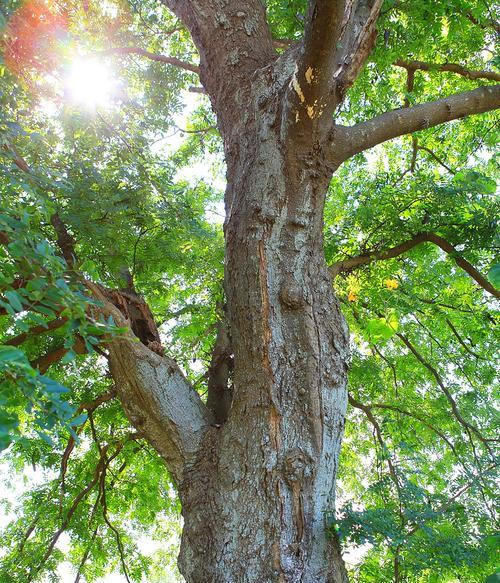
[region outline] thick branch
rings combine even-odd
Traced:
[[[63,345],[60,345],[50,352],[43,355],[31,362],[31,366],[38,369],[41,374],[45,374],[51,365],[58,363],[65,356],[69,349]],[[81,337],[76,337],[75,341],[71,349],[77,354],[85,354],[87,351],[84,341]]]
[[[329,113],[328,106],[332,101],[334,80],[333,75],[336,65],[336,47],[340,37],[342,23],[349,0],[310,0],[308,15],[303,43],[303,50],[293,77],[291,86],[293,98],[291,102],[293,109],[294,116],[302,121],[309,120],[319,117],[324,113]]]
[[[72,269],[74,266],[76,256],[75,249],[75,241],[68,231],[64,223],[57,212],[50,216],[50,221],[57,235],[57,244],[69,268]]]
[[[199,67],[195,65],[179,59],[175,57],[154,53],[148,51],[139,47],[116,47],[93,53],[93,55],[122,55],[135,54],[149,59],[155,61],[171,65],[194,73],[199,74]]]
[[[129,419],[134,426],[155,448],[165,460],[174,479],[179,484],[182,480],[184,471],[187,465],[195,459],[207,430],[213,423],[213,417],[196,392],[186,379],[174,360],[156,353],[140,342],[130,329],[128,332],[114,337],[109,343],[110,369],[121,401]],[[87,282],[88,287],[96,298],[104,304],[101,310],[106,316],[111,315],[116,323],[121,326],[130,326],[123,313],[111,303],[100,286]]]
[[[31,362],[31,367],[38,369],[41,374],[45,374],[51,365],[55,364],[61,360],[65,356],[68,351],[68,349],[63,346],[58,346],[57,348],[50,352],[42,356]]]
[[[443,123],[471,115],[487,112],[500,107],[500,85],[482,87],[466,92],[455,94],[445,98],[407,108],[389,111],[368,121],[357,124],[351,127],[337,126],[333,132],[332,147],[332,162],[339,164],[356,154],[390,139],[413,132],[430,128]]]
[[[67,318],[57,318],[43,325],[38,325],[31,328],[27,331],[5,341],[3,344],[13,346],[19,346],[28,339],[34,336],[42,334],[59,328],[67,322]]]
[[[376,26],[383,0],[311,0],[309,4],[309,13],[303,43],[303,51],[291,84],[291,112],[296,121],[311,125],[311,120],[330,115],[335,108],[342,100],[348,88],[353,84],[375,44]]]
[[[370,54],[375,44],[377,33],[376,26],[380,13],[383,4],[383,0],[361,0],[355,4],[355,10],[348,22],[339,44],[342,48],[341,58],[343,66],[339,78],[342,93],[345,94],[346,90],[354,83]]]
[[[443,72],[451,72],[462,76],[472,80],[485,79],[500,82],[500,74],[492,71],[480,70],[472,70],[457,64],[452,63],[436,64],[415,60],[409,61],[399,60],[394,63],[395,66],[415,71],[416,70]]]
[[[416,246],[425,242],[431,242],[438,246],[445,252],[450,255],[458,266],[468,273],[481,287],[497,298],[500,298],[500,292],[483,276],[479,272],[475,267],[462,257],[458,253],[453,245],[440,236],[433,233],[426,232],[419,233],[410,239],[385,251],[376,251],[370,252],[335,263],[330,266],[330,272],[333,278],[341,272],[348,272],[352,270],[379,260],[385,260],[397,257],[410,250]]]
[[[156,347],[154,342],[147,342],[149,348],[143,344],[130,332],[114,337],[109,344],[110,370],[116,384],[118,395],[131,422],[137,429],[157,450],[165,460],[176,482],[180,483],[186,466],[196,457],[207,429],[213,424],[213,418],[210,412],[185,377],[175,361],[163,355],[163,351],[153,352]],[[112,315],[117,324],[130,326],[130,322],[124,316],[108,299],[98,285],[87,283],[94,295],[104,303],[103,312],[107,315]]]
[[[211,414],[198,395],[185,378],[182,372],[172,359],[158,355],[133,338],[132,334],[123,334],[113,339],[109,345],[111,373],[116,383],[119,395],[130,421],[151,443],[165,460],[176,482],[181,483],[186,464],[194,460],[207,430],[213,421]]]

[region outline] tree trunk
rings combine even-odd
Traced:
[[[226,424],[210,429],[199,457],[189,467],[179,488],[185,521],[179,565],[188,583],[225,582],[294,582],[311,583],[348,581],[335,540],[327,538],[327,527],[334,510],[334,488],[347,402],[346,375],[348,352],[348,332],[333,292],[323,253],[323,205],[332,170],[322,166],[316,147],[296,147],[290,151],[271,107],[263,112],[262,97],[240,96],[248,106],[247,115],[234,115],[225,141],[228,176],[225,231],[226,245],[225,288],[234,363],[234,397]]]
[[[263,3],[259,0],[162,0],[188,28],[200,55],[199,78],[211,101],[224,143],[227,172],[225,240],[226,244],[225,286],[229,348],[221,331],[211,367],[207,408],[190,389],[182,390],[182,375],[162,357],[151,358],[146,379],[140,364],[130,367],[128,345],[114,376],[127,364],[129,372],[116,383],[130,418],[142,416],[144,431],[169,465],[179,490],[185,522],[178,565],[188,583],[294,583],[345,583],[347,579],[336,540],[327,537],[327,527],[334,510],[335,480],[347,405],[346,374],[348,355],[348,331],[334,296],[323,253],[323,211],[325,194],[334,169],[354,154],[394,137],[497,106],[499,90],[488,87],[405,109],[392,111],[349,128],[337,125],[333,116],[373,49],[382,0],[351,1],[309,0],[303,40],[277,56]],[[224,384],[233,365],[232,391]],[[127,395],[133,392],[136,406],[127,405]]]

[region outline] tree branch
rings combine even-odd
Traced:
[[[461,256],[458,253],[454,246],[437,234],[426,232],[417,234],[409,240],[384,251],[373,251],[345,260],[336,262],[330,266],[330,272],[333,278],[341,272],[348,272],[359,267],[369,264],[375,261],[391,259],[399,256],[415,247],[425,242],[431,242],[438,246],[452,258],[458,266],[468,273],[480,286],[496,298],[500,298],[500,292],[483,276],[479,272],[476,268]]]
[[[55,364],[61,360],[65,356],[69,349],[62,345],[60,345],[50,352],[39,357],[30,363],[33,368],[37,368],[41,374],[45,374],[51,365]],[[73,346],[72,349],[76,354],[85,354],[87,351],[86,347],[81,337],[77,337]]]
[[[186,379],[175,361],[170,358],[159,355],[140,342],[130,330],[114,337],[109,341],[110,370],[116,385],[118,394],[127,415],[132,424],[155,448],[164,459],[173,477],[177,484],[181,483],[186,466],[196,458],[206,433],[213,422],[212,414]],[[117,325],[124,326],[130,325],[123,315],[107,298],[100,287],[87,281],[87,285],[95,297],[103,303],[101,310],[106,316],[112,315]]]
[[[174,360],[158,355],[139,342],[135,341],[131,334],[123,334],[113,339],[109,344],[110,360],[110,369],[117,386],[119,395],[130,421],[148,440],[165,460],[176,482],[181,483],[186,464],[193,461],[198,452],[206,432],[213,422],[211,414],[198,395],[186,379]]]
[[[91,551],[93,545],[96,538],[98,534],[100,524],[94,530],[91,537],[89,544],[86,548],[83,555],[79,565],[74,583],[80,583],[83,569],[87,561]]]
[[[87,410],[90,419],[91,413],[102,404],[115,398],[117,394],[116,389],[113,388],[108,391],[101,394],[93,400],[89,402],[85,402],[80,404],[76,412],[76,416],[86,410]],[[71,434],[61,459],[60,475],[61,489],[61,505],[62,503],[62,496],[65,490],[65,478],[68,466],[69,459],[75,446],[75,439]],[[83,429],[85,422],[78,429],[79,433]]]
[[[394,63],[395,66],[409,70],[420,70],[434,72],[451,72],[467,78],[471,80],[484,79],[500,82],[500,74],[492,71],[482,70],[472,70],[457,64],[452,63],[436,64],[415,60],[407,61],[403,60],[399,60]]]
[[[5,345],[18,346],[33,336],[43,334],[50,331],[57,329],[61,327],[67,322],[67,318],[57,318],[43,325],[38,325],[31,328],[26,332],[20,334],[14,337],[10,338],[4,342]]]
[[[418,142],[415,145],[415,152],[422,151],[426,152],[428,154],[440,165],[451,174],[456,174],[456,171],[454,170],[449,166],[439,157],[430,149],[424,146],[419,145]],[[416,140],[415,136],[414,139]]]
[[[431,233],[428,233],[429,241],[435,244],[452,257],[456,264],[472,277],[481,287],[498,299],[500,298],[500,292],[466,260],[460,256],[453,245],[452,245],[439,235]]]
[[[174,57],[150,52],[139,47],[116,47],[92,53],[90,56],[125,55],[134,54],[147,58],[154,61],[160,62],[198,74],[199,74],[199,66],[187,62]]]
[[[436,427],[425,420],[424,416],[419,415],[413,411],[409,411],[398,406],[391,405],[382,403],[372,403],[368,406],[373,409],[381,409],[393,411],[417,420],[423,425],[428,428],[439,436],[448,446],[454,454],[457,459],[460,460],[458,453],[452,443],[441,430]]]
[[[417,131],[427,129],[446,122],[468,116],[490,111],[500,107],[500,85],[485,86],[469,91],[452,95],[445,98],[411,107],[390,111],[365,122],[359,123],[351,127],[337,126],[333,130],[332,141],[331,162],[339,164],[356,154],[393,138]]]
[[[108,515],[106,492],[106,477],[107,469],[112,461],[113,457],[110,457],[104,466],[100,478],[100,499],[102,510],[102,514],[105,522],[110,530],[114,533],[123,573],[126,579],[127,583],[131,583],[128,572],[127,565],[126,565],[124,549],[120,534],[118,530],[111,522]]]
[[[438,514],[442,514],[449,510],[452,506],[455,501],[463,494],[467,491],[477,482],[481,479],[481,476],[474,476],[471,480],[458,490],[447,500],[441,504],[438,508],[434,510],[434,515]],[[427,522],[427,520],[422,523],[416,523],[406,535],[411,536]],[[498,464],[491,464],[485,471],[490,471],[496,468]]]
[[[467,353],[479,360],[488,360],[481,356],[472,350],[465,342],[449,318],[446,318],[446,322],[448,326],[452,331],[453,334],[457,339],[459,343],[464,349]]]
[[[332,113],[329,107],[333,100],[334,71],[336,67],[337,44],[341,34],[343,21],[346,9],[353,3],[349,0],[310,0],[308,14],[302,45],[303,49],[291,82],[290,92],[292,96],[290,100],[293,115],[297,121],[305,121],[321,117],[323,113]]]
[[[309,127],[312,120],[331,115],[334,109],[342,100],[347,90],[354,82],[375,44],[376,26],[383,0],[310,0],[309,9],[303,42],[303,51],[292,79],[290,92],[292,96],[290,111],[296,122],[306,123]]]
[[[380,425],[371,410],[371,406],[365,405],[358,401],[350,394],[349,395],[348,400],[350,405],[364,412],[367,418],[375,430],[376,437],[379,444],[383,451],[388,451],[388,448],[385,443]],[[395,485],[400,501],[401,499],[401,484],[397,472],[390,455],[385,455],[391,478]]]
[[[474,433],[485,447],[489,454],[493,456],[492,451],[487,439],[483,437],[478,428],[470,423],[462,417],[457,404],[451,393],[444,383],[439,373],[420,353],[409,339],[404,335],[398,332],[395,334],[405,345],[420,363],[432,374],[435,379],[437,384],[446,397],[451,407],[453,414],[457,420],[467,432],[472,445],[473,447],[471,432]]]
[[[273,45],[274,47],[280,49],[285,49],[285,50],[295,45],[299,42],[297,39],[282,39],[274,38],[272,39]]]
[[[99,459],[92,478],[84,488],[78,494],[75,498],[64,519],[59,529],[55,532],[47,549],[40,563],[29,575],[28,581],[32,581],[50,556],[61,534],[65,531],[69,524],[73,515],[81,501],[82,501],[98,482],[100,475],[103,470],[106,459],[107,446],[105,446]],[[121,450],[121,444],[117,447]]]
[[[472,23],[479,27],[484,29],[487,28],[491,28],[495,30],[497,34],[500,34],[500,24],[493,19],[488,18],[481,22],[471,13],[467,12],[465,15]]]
[[[32,367],[38,369],[41,374],[45,374],[52,364],[55,364],[61,360],[65,356],[68,351],[68,349],[61,345],[56,348],[52,351],[39,357],[30,363]]]
[[[340,61],[343,65],[339,77],[342,95],[346,92],[349,87],[354,83],[371,52],[375,44],[377,33],[376,26],[384,0],[361,0],[355,4],[355,10],[350,19],[340,40],[339,45],[343,48]]]
[[[57,212],[51,215],[50,220],[51,224],[55,231],[58,239],[56,241],[62,255],[70,269],[73,269],[76,257],[75,248],[75,241],[68,231],[64,223]]]

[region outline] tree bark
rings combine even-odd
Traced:
[[[214,354],[210,374],[208,406],[204,405],[171,360],[125,338],[114,340],[110,349],[112,373],[129,418],[165,458],[179,490],[184,520],[179,567],[188,583],[347,583],[347,578],[337,541],[327,534],[335,508],[335,482],[347,404],[348,331],[334,295],[323,251],[323,212],[325,195],[334,169],[348,157],[393,137],[496,107],[499,99],[498,89],[488,87],[384,115],[349,128],[334,125],[333,114],[373,47],[382,0],[350,1],[311,1],[303,42],[276,56],[262,1],[162,0],[188,28],[200,54],[199,77],[212,103],[224,143],[227,172],[225,239],[226,246],[225,289],[227,304],[227,338],[219,337],[217,344],[223,359]],[[232,391],[228,391],[228,359],[232,356]]]
[[[234,129],[225,144],[228,169],[225,234],[226,242],[225,289],[234,363],[234,396],[226,424],[209,431],[197,461],[188,470],[179,488],[185,520],[180,559],[181,572],[189,583],[216,582],[343,582],[347,580],[336,542],[326,534],[334,509],[334,488],[347,402],[346,379],[348,348],[348,332],[333,291],[323,252],[323,204],[332,169],[324,165],[318,155],[319,143],[287,143],[285,130],[279,125],[279,111],[273,99],[265,100],[270,91],[284,90],[279,81],[262,78],[240,91],[235,101],[247,103],[247,116],[235,110],[232,119],[224,121]]]

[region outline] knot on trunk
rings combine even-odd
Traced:
[[[305,303],[305,296],[303,288],[299,286],[298,282],[293,281],[284,283],[281,289],[279,297],[282,304],[287,307],[294,310],[300,309]]]

